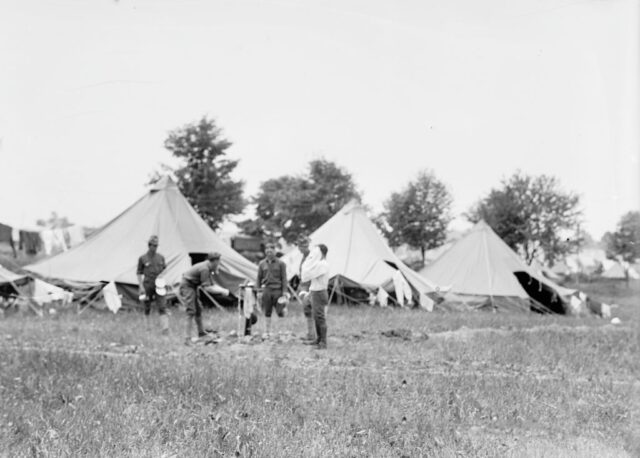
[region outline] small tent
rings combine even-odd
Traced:
[[[70,303],[73,299],[73,294],[63,289],[34,277],[30,275],[18,274],[0,266],[0,295],[9,302],[13,299],[20,297],[26,298],[41,306],[56,302],[63,305]]]
[[[394,276],[397,284],[406,281],[411,288],[413,300],[429,309],[433,302],[426,295],[437,295],[440,289],[436,285],[409,268],[395,255],[375,226],[368,218],[363,207],[355,201],[351,201],[313,233],[310,237],[312,244],[325,244],[328,248],[327,260],[330,267],[330,274],[334,285],[358,287],[372,292],[380,288],[390,291],[394,289]],[[282,258],[287,263],[290,276],[298,272],[302,255],[294,248]]]
[[[451,294],[447,299],[452,302],[459,301],[465,304],[481,306],[489,306],[501,309],[514,310],[529,310],[532,305],[534,309],[559,313],[565,313],[568,299],[575,291],[557,285],[527,265],[484,221],[480,221],[462,238],[431,264],[422,269],[420,273],[438,284],[451,286]]]
[[[159,239],[158,252],[165,257],[168,266],[162,275],[170,286],[177,287],[183,273],[194,263],[206,259],[206,253],[216,251],[221,253],[220,273],[225,286],[232,290],[244,280],[255,280],[258,268],[222,241],[196,212],[169,177],[163,177],[150,191],[119,215],[93,234],[83,243],[65,252],[26,267],[24,269],[44,277],[73,282],[90,283],[106,283],[114,281],[121,292],[128,293],[128,297],[135,297],[137,281],[136,273],[138,257],[146,251],[147,241],[151,235],[157,235]]]
[[[640,279],[640,275],[633,266],[628,263],[624,262],[614,261],[610,260],[606,260],[603,264],[603,271],[601,275],[602,278],[613,279]]]

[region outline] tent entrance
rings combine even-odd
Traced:
[[[533,301],[532,310],[547,313],[566,314],[566,309],[565,303],[558,293],[550,287],[531,276],[526,272],[517,270],[514,274],[523,288]]]

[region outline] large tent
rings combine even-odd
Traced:
[[[575,291],[557,285],[526,264],[484,221],[480,221],[461,239],[435,261],[421,270],[421,274],[440,285],[450,285],[452,296],[470,304],[476,302],[479,306],[488,305],[498,308],[521,310],[528,310],[532,305],[534,309],[564,313],[568,299]]]
[[[441,290],[433,283],[419,275],[408,267],[396,256],[373,224],[366,215],[364,208],[355,201],[351,201],[313,233],[310,237],[312,244],[325,244],[328,248],[327,260],[330,267],[330,277],[342,285],[355,286],[372,291],[381,288],[390,291],[394,289],[394,274],[397,282],[397,271],[411,287],[414,300],[428,308],[433,304],[427,295],[437,293]],[[302,258],[299,251],[294,249],[283,258],[287,264],[290,274],[297,272]]]
[[[120,289],[132,291],[131,285],[137,285],[136,270],[138,257],[145,253],[149,236],[156,235],[160,238],[158,252],[165,257],[168,266],[162,275],[169,285],[175,286],[180,282],[182,274],[194,263],[206,259],[206,253],[216,251],[222,254],[220,272],[226,287],[233,288],[246,279],[254,280],[257,275],[257,267],[219,239],[213,231],[196,212],[169,177],[164,177],[151,188],[149,192],[81,244],[67,251],[24,268],[47,278],[76,282],[93,283],[114,281]]]

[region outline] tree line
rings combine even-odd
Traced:
[[[244,182],[233,178],[232,174],[240,161],[228,158],[227,150],[232,146],[214,120],[205,116],[198,121],[171,131],[164,144],[173,156],[181,160],[181,165],[174,168],[162,164],[163,172],[171,172],[176,178],[178,187],[191,204],[212,229],[217,229],[227,216],[241,214],[247,205],[255,205],[255,217],[238,223],[244,234],[265,239],[283,238],[291,244],[301,235],[311,234],[353,198],[362,202],[362,194],[358,189],[351,173],[333,162],[323,159],[311,160],[303,174],[285,175],[264,181],[255,196],[244,196]],[[517,171],[475,203],[464,215],[472,223],[483,219],[513,249],[518,252],[529,262],[540,258],[551,264],[579,248],[585,235],[579,230],[582,217],[579,195],[563,190],[555,177],[545,175],[531,176]],[[441,245],[446,241],[448,226],[452,219],[451,209],[453,202],[451,191],[431,170],[420,170],[414,179],[386,199],[381,213],[372,218],[393,248],[404,244],[421,251],[423,259],[426,251]],[[631,262],[640,256],[640,212],[630,212],[623,216],[614,232],[605,234],[608,255]],[[156,180],[161,173],[153,172],[150,182]]]

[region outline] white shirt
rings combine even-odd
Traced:
[[[309,291],[319,291],[326,290],[328,286],[329,276],[329,267],[327,261],[321,257],[322,255],[318,247],[314,247],[311,251],[309,255],[302,264],[301,269],[301,281],[304,282],[310,281]]]
[[[326,291],[328,287],[329,277],[329,268],[328,263],[324,260],[320,260],[317,264],[314,270],[315,277],[311,277],[311,281],[309,289],[311,291]]]

